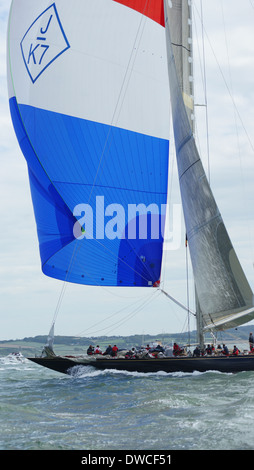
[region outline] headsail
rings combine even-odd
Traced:
[[[169,143],[169,93],[166,54],[163,1],[131,0],[56,0],[50,4],[47,0],[13,0],[9,19],[8,42],[8,81],[11,113],[16,134],[28,165],[30,185],[37,227],[43,273],[52,277],[83,284],[122,286],[152,286],[160,278],[163,240],[163,213],[167,198],[168,155]],[[78,219],[82,224],[85,216],[85,224],[78,240],[74,237],[73,228]],[[146,217],[148,235],[134,237]],[[149,227],[152,217],[159,226],[159,233],[156,238]],[[150,215],[152,204],[156,211]]]
[[[253,294],[235,252],[230,240],[209,184],[195,143],[192,127],[191,112],[193,104],[193,98],[191,90],[192,78],[189,71],[191,63],[191,0],[164,0],[166,36],[168,55],[168,66],[175,141],[180,187],[188,241],[192,264],[198,301],[203,316],[204,328],[215,328],[224,329],[244,323],[254,318]]]

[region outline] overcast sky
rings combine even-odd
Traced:
[[[48,333],[60,299],[61,303],[54,333],[65,335],[97,335],[162,334],[166,332],[181,332],[186,326],[186,314],[157,291],[152,289],[116,289],[80,286],[72,284],[66,285],[64,296],[60,297],[63,286],[61,282],[44,276],[41,272],[37,237],[25,160],[20,150],[13,130],[9,112],[6,78],[6,30],[11,0],[0,0],[0,214],[1,228],[0,251],[0,340],[20,338]],[[253,185],[254,177],[254,0],[204,0],[203,5],[205,36],[209,145],[208,153],[206,142],[205,107],[196,107],[197,129],[196,135],[204,165],[207,171],[209,153],[211,185],[238,256],[253,290],[254,288],[254,223],[253,219],[254,195]],[[166,253],[163,288],[186,305],[187,301],[185,250],[183,244],[179,250]],[[195,60],[195,102],[200,105],[205,103],[199,63]],[[173,183],[172,204],[180,204],[180,198],[177,186],[176,165],[170,164],[174,175]],[[200,22],[200,0],[194,0],[194,26]],[[199,42],[194,42],[197,59],[202,53],[202,44],[199,33]],[[193,304],[193,291],[191,287],[190,297]],[[192,330],[196,325],[191,321]]]

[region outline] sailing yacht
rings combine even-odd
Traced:
[[[160,288],[161,266],[163,256],[165,209],[167,201],[170,113],[172,117],[179,183],[188,244],[195,284],[197,341],[203,351],[205,332],[223,330],[245,324],[254,318],[253,294],[231,242],[205,172],[195,141],[192,39],[192,2],[188,0],[120,0],[57,0],[49,6],[47,1],[13,0],[10,12],[8,34],[8,83],[12,121],[21,148],[27,163],[38,236],[43,274],[68,282],[100,286]],[[43,366],[66,373],[78,365],[92,365],[97,368],[149,372],[164,371],[168,372],[217,370],[227,372],[254,370],[254,356],[249,354],[237,356],[216,356],[142,357],[134,359],[98,357],[89,358],[56,356],[50,346],[45,357],[29,359]],[[105,214],[112,217],[105,227]]]

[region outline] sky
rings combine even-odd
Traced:
[[[57,313],[55,335],[99,336],[106,335],[158,334],[184,332],[188,323],[186,312],[167,299],[162,293],[154,289],[93,287],[68,284],[44,276],[41,271],[38,244],[25,160],[18,145],[9,113],[6,73],[6,35],[8,16],[11,0],[0,0],[0,206],[0,340],[18,339],[31,336],[48,334],[53,319]],[[210,175],[211,186],[235,249],[252,288],[254,289],[254,221],[253,213],[254,201],[254,46],[254,1],[250,0],[194,0],[193,13],[193,23],[198,39],[194,40],[195,58],[195,104],[200,105],[207,103],[208,118],[206,122],[206,107],[196,105],[196,137],[205,169]],[[190,307],[194,305],[193,282],[189,267],[189,283],[187,287],[183,226],[181,246],[178,250],[166,252],[163,267],[163,289],[187,306],[187,292],[188,286]],[[172,176],[172,193],[171,204],[181,204],[177,180],[176,164],[172,147],[170,153],[170,168]],[[202,35],[200,30],[201,2],[203,6],[206,89],[205,95],[203,82],[204,70],[199,64],[199,56],[203,55]],[[190,319],[190,328],[195,329],[194,318]],[[209,136],[209,146],[207,146],[207,129]]]

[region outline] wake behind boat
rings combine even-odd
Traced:
[[[9,354],[6,357],[7,360],[11,362],[23,362],[27,359],[21,354],[23,353],[17,352],[13,352]]]

